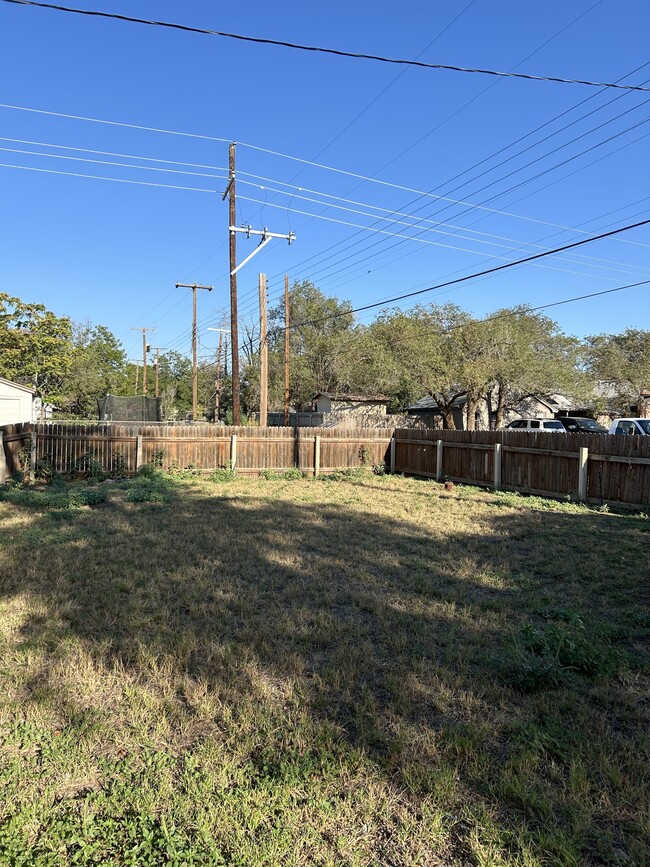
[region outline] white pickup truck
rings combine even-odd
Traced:
[[[634,418],[620,418],[614,420],[611,424],[609,430],[609,434],[620,435],[631,435],[650,436],[650,419]]]

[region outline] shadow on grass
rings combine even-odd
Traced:
[[[158,684],[166,699],[161,705],[170,718],[204,720],[232,734],[253,728],[258,732],[244,759],[249,780],[294,774],[303,786],[336,757],[340,768],[368,763],[390,789],[404,793],[415,816],[420,803],[440,812],[458,849],[448,851],[449,863],[473,863],[468,838],[482,825],[501,829],[495,845],[568,864],[635,856],[645,845],[633,804],[641,796],[630,752],[640,751],[644,722],[635,702],[646,619],[639,612],[637,557],[650,538],[641,522],[585,514],[539,513],[485,506],[472,515],[450,519],[451,503],[432,499],[433,513],[409,512],[408,496],[396,498],[395,517],[363,510],[364,485],[329,485],[320,503],[313,500],[314,483],[274,497],[271,482],[268,496],[241,486],[180,488],[171,502],[161,505],[129,504],[113,497],[108,504],[70,516],[35,515],[24,529],[1,585],[4,598],[27,593],[41,604],[21,625],[22,644],[44,651],[43,668],[29,686],[32,700],[61,706],[73,714],[76,701],[48,671],[72,641],[91,655]],[[503,663],[521,628],[569,617],[602,627],[628,651],[632,674],[598,682],[571,672],[561,688],[521,694],[503,682]],[[607,780],[614,765],[625,779]]]

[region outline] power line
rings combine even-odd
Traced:
[[[471,210],[482,207],[487,203],[541,177],[546,174],[607,143],[631,131],[640,125],[647,123],[650,119],[647,118],[604,140],[595,144],[579,153],[548,168],[531,178],[513,185],[513,186],[497,194],[488,197],[477,204],[467,203],[466,209],[455,215],[455,220]],[[441,213],[451,207],[447,205],[427,216],[431,217]],[[383,239],[380,239],[366,246],[366,251],[376,246],[381,243]],[[358,255],[358,253],[354,253],[339,259],[339,263],[345,261]],[[367,255],[362,257],[357,263],[368,260],[369,256]],[[394,244],[388,249],[393,249],[398,245]],[[333,257],[328,255],[323,262]],[[356,242],[354,246],[361,242]],[[424,230],[419,233],[423,234]],[[362,253],[365,251],[358,251]]]
[[[0,103],[0,108],[4,108],[14,110],[76,120],[151,132],[223,143],[227,143],[231,140],[207,135],[147,126],[129,123],[125,122],[102,119],[86,116],[82,116],[66,113],[9,104]]]
[[[57,154],[31,151],[23,149],[3,147],[0,146],[0,151],[14,153],[73,161],[78,161],[86,163],[119,167],[159,172],[186,175],[197,177],[205,177],[220,180],[226,180],[225,176],[220,176],[209,173],[187,171],[179,169],[172,169],[155,166],[138,165],[127,163],[120,163],[112,161],[100,160],[77,156],[72,156],[65,154]]]
[[[650,92],[650,88],[634,85],[627,85],[578,79],[571,79],[554,76],[545,76],[442,64],[435,64],[417,60],[390,58],[378,55],[356,52],[348,52],[336,49],[307,45],[280,40],[249,36],[153,19],[146,19],[112,13],[81,9],[39,2],[35,0],[2,0],[2,2],[41,8],[87,16],[160,27],[205,35],[215,36],[253,43],[278,46],[290,49],[379,62],[428,69],[450,71],[547,82]]]
[[[151,187],[208,193],[215,194],[216,190],[207,189],[157,183],[94,175],[57,170],[9,164],[0,163],[0,167],[10,168],[36,172],[90,179],[97,180],[110,181],[127,184],[140,185]]]
[[[438,289],[464,282],[501,271],[570,249],[588,244],[598,240],[614,236],[623,232],[650,224],[650,219],[638,222],[595,236],[533,255],[511,262],[435,285],[413,292],[407,293],[387,299],[382,302],[377,302],[351,309],[344,314],[333,314],[313,320],[293,325],[292,328],[308,324],[312,325],[345,315],[375,308],[387,303],[391,303]]]

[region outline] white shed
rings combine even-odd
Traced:
[[[31,388],[0,378],[0,425],[28,422],[32,422],[32,405],[35,394]]]

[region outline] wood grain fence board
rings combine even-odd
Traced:
[[[107,423],[99,424],[47,423],[6,425],[2,427],[7,474],[20,469],[21,452],[29,445],[32,431],[36,433],[37,461],[50,459],[56,472],[68,473],[89,453],[110,473],[119,466],[130,474],[136,471],[136,437],[142,437],[143,461],[151,461],[162,451],[164,468],[194,466],[207,473],[229,462],[231,436],[237,436],[238,468],[242,475],[256,475],[266,469],[280,471],[297,466],[306,474],[314,473],[314,441],[320,437],[321,473],[362,466],[364,459],[371,465],[389,461],[390,441],[386,429],[314,428],[253,428],[202,424],[190,425]],[[394,430],[395,471],[431,478],[437,477],[437,440],[443,441],[443,473],[452,480],[491,486],[494,478],[494,444],[502,444],[502,488],[559,497],[578,492],[578,454],[581,447],[589,449],[587,468],[587,497],[591,502],[618,503],[640,506],[650,504],[650,437],[621,437],[587,434],[522,433],[515,431],[450,431],[412,428]]]

